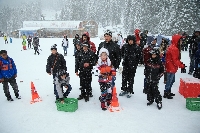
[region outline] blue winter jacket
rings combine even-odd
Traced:
[[[13,76],[17,74],[17,71],[16,66],[13,60],[13,59],[8,56],[7,59],[2,59],[4,58],[0,57],[0,79],[4,78],[8,78],[8,79],[13,77]]]

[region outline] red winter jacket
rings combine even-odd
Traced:
[[[183,63],[180,61],[179,56],[180,52],[179,54],[178,44],[181,37],[180,35],[176,34],[172,36],[172,39],[171,44],[168,48],[166,54],[166,60],[165,64],[166,72],[171,73],[176,73],[178,69],[179,66],[179,68],[183,68],[185,67]]]
[[[139,45],[140,45],[140,32],[142,32],[138,29],[135,29],[134,33],[136,38],[136,44]]]
[[[90,41],[89,33],[88,32],[84,32],[81,39],[81,44],[83,41],[83,36],[87,35],[85,36],[87,36],[87,40],[90,45],[90,49],[95,53],[96,53],[96,47],[94,43]]]

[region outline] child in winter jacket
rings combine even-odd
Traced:
[[[107,102],[107,106],[109,106],[111,102],[112,96],[111,84],[112,80],[112,76],[116,76],[116,74],[115,69],[111,67],[111,62],[108,56],[109,56],[109,53],[107,49],[103,48],[101,48],[99,52],[99,58],[97,64],[97,66],[100,71],[99,79],[98,81],[100,85],[101,93],[101,97],[100,95],[99,99],[101,103],[101,106],[102,110],[107,110],[106,107],[105,102]]]
[[[26,40],[24,38],[22,42],[23,48],[23,50],[26,50]]]
[[[8,44],[7,36],[4,36],[5,45],[7,42]]]
[[[160,109],[162,108],[162,97],[158,89],[158,85],[159,81],[162,76],[164,72],[164,67],[160,59],[159,52],[159,50],[154,48],[150,51],[151,57],[147,62],[145,66],[144,73],[146,79],[147,95],[147,99],[148,101],[147,106],[151,105],[154,101],[154,99],[157,104],[157,108]]]
[[[56,100],[58,100],[62,103],[64,103],[64,96],[66,99],[72,89],[71,85],[69,84],[70,78],[68,73],[64,70],[59,70],[56,74],[54,80],[54,84],[56,85],[56,89],[58,94],[59,99]],[[67,89],[65,93],[63,93],[63,87],[65,87]]]
[[[19,92],[17,82],[16,83],[17,71],[16,66],[12,58],[11,58],[7,55],[7,51],[5,50],[1,50],[0,53],[0,82],[2,82],[3,86],[3,88],[5,95],[6,96],[8,101],[13,101],[13,100],[10,94],[9,89],[9,88],[8,84],[9,82],[12,87],[14,91],[15,95],[17,99],[21,99],[20,95],[19,97]]]

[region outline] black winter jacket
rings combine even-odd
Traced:
[[[189,54],[190,56],[194,56],[196,52],[198,49],[198,37],[194,35],[194,36],[191,37],[189,49]]]
[[[59,70],[63,69],[61,70],[66,70],[67,72],[66,62],[63,55],[58,53],[54,54],[56,55],[52,54],[50,55],[47,60],[46,71],[47,73],[51,73],[52,72],[54,74],[56,74],[58,71]],[[53,69],[51,72],[52,67]]]
[[[153,59],[154,58],[151,58],[148,60],[146,66],[145,64],[144,74],[147,80],[147,82],[151,82],[158,83],[164,72],[164,67],[158,55],[157,57]]]
[[[107,49],[109,53],[109,57],[111,61],[111,62],[115,69],[119,68],[119,67],[121,60],[121,54],[119,46],[111,40],[111,41],[107,43],[108,42],[104,42],[106,41],[100,43],[98,48],[97,55],[99,55],[99,52],[102,47],[106,48]]]
[[[82,50],[81,50],[78,55],[75,62],[75,73],[79,71],[77,70],[82,71],[90,71],[94,68],[93,67],[96,63],[97,62],[96,57],[94,53],[95,52],[93,52],[89,50],[86,52],[85,52]],[[84,67],[84,63],[89,63],[89,66],[88,67]]]
[[[131,68],[135,68],[136,69],[140,58],[141,52],[140,47],[135,44],[130,45],[130,44],[127,43],[123,45],[121,51],[122,58],[123,60],[122,65],[125,67],[129,67],[131,70]]]

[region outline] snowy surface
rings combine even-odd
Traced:
[[[0,38],[0,49],[5,49],[8,51],[8,55],[14,59],[18,70],[18,74],[17,81],[22,99],[18,101],[15,97],[12,89],[10,86],[10,92],[14,99],[14,102],[8,102],[4,96],[2,83],[0,86],[0,133],[132,133],[130,132],[139,133],[200,133],[200,112],[191,111],[186,109],[186,100],[179,94],[178,90],[181,77],[188,78],[193,78],[190,75],[181,73],[179,69],[176,75],[176,81],[171,89],[176,95],[173,100],[163,99],[163,109],[158,110],[155,103],[151,106],[147,106],[146,95],[142,93],[143,87],[143,81],[144,77],[143,72],[144,67],[138,67],[135,79],[134,90],[135,94],[129,99],[125,97],[118,97],[119,102],[121,109],[119,112],[102,111],[100,107],[100,103],[98,99],[100,95],[100,89],[97,81],[97,77],[93,76],[92,84],[94,97],[87,103],[83,100],[78,102],[78,111],[71,113],[57,111],[53,91],[52,76],[50,76],[45,72],[47,58],[50,54],[50,48],[54,43],[58,43],[58,52],[63,53],[61,45],[62,38],[56,38],[40,39],[41,49],[41,55],[33,55],[34,51],[31,49],[25,51],[21,51],[22,47],[21,43],[23,39],[13,39],[13,44],[4,44],[3,38]],[[68,56],[65,56],[69,74],[70,72],[71,79],[70,83],[73,88],[69,96],[72,98],[77,98],[80,93],[79,86],[79,79],[74,72],[74,60],[72,39],[69,39],[70,43],[68,51]],[[34,104],[30,104],[31,98],[30,82],[33,81],[38,92],[43,101]],[[189,67],[189,61],[188,52],[182,52],[182,58],[184,63]],[[117,78],[116,82],[117,92],[119,95],[121,84],[121,75],[117,74]],[[159,88],[162,95],[164,90],[163,77],[160,81]],[[97,46],[100,42],[100,38],[93,38],[91,39]]]

